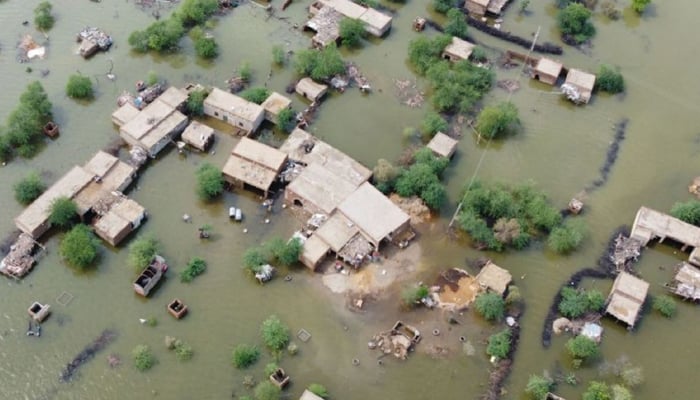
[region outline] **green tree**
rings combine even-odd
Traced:
[[[623,386],[618,384],[611,385],[611,396],[612,400],[632,400],[633,398],[632,394],[631,394],[630,390]]]
[[[289,329],[274,315],[273,315],[264,320],[261,326],[261,333],[263,341],[267,347],[274,351],[280,351],[288,344],[290,337]]]
[[[255,363],[259,359],[260,355],[260,350],[255,346],[242,344],[238,344],[234,349],[232,355],[232,362],[235,367],[239,369],[244,369]]]
[[[284,50],[282,46],[278,45],[274,45],[272,48],[272,54],[273,62],[279,66],[281,66],[285,64],[286,58]]]
[[[433,210],[439,210],[447,199],[447,192],[444,185],[439,182],[431,182],[431,183],[422,190],[421,189],[420,196],[421,198],[428,207]]]
[[[157,240],[153,236],[147,235],[136,240],[130,244],[128,257],[127,261],[129,265],[137,271],[141,271],[148,266],[160,250],[160,246]]]
[[[139,345],[134,348],[132,352],[135,367],[140,371],[143,372],[153,367],[157,361],[151,350],[149,346],[145,345]]]
[[[211,201],[221,194],[224,188],[224,180],[221,171],[211,164],[206,162],[200,166],[196,172],[197,182],[197,193],[200,199],[206,201]]]
[[[60,253],[62,258],[70,265],[76,268],[85,269],[92,265],[96,261],[98,257],[99,240],[94,235],[90,229],[85,224],[78,224],[67,233],[62,240],[60,246]]]
[[[409,43],[409,61],[420,75],[425,75],[430,67],[434,65],[436,61],[440,59],[442,52],[447,45],[451,43],[452,38],[448,35],[441,35],[431,39],[425,36],[421,36]]]
[[[443,14],[454,8],[458,6],[458,2],[454,0],[433,0],[432,3],[434,10],[438,12]]]
[[[58,197],[52,202],[50,207],[49,222],[51,225],[63,228],[68,228],[77,220],[78,214],[78,207],[72,200],[66,197]]]
[[[8,137],[5,135],[0,134],[0,162],[6,162],[10,160],[12,156],[12,146]]]
[[[582,335],[580,335],[568,340],[566,346],[570,354],[576,359],[586,360],[594,358],[598,356],[599,352],[598,344],[594,340]]]
[[[296,53],[295,64],[295,68],[298,73],[306,76],[310,76],[313,80],[323,81],[337,74],[344,73],[345,69],[345,64],[342,59],[340,53],[335,44],[331,44],[323,49],[319,50],[312,49],[302,50]]]
[[[558,306],[559,313],[568,318],[577,318],[588,312],[588,303],[585,292],[581,290],[577,290],[574,288],[568,286],[561,289],[561,300]]]
[[[494,334],[489,337],[486,351],[488,355],[496,357],[500,359],[505,359],[510,351],[511,343],[511,332],[508,328],[502,331]]]
[[[460,9],[456,8],[451,8],[447,13],[447,21],[444,28],[444,32],[449,35],[464,39],[466,39],[468,26],[466,21],[465,16]]]
[[[182,25],[187,27],[201,24],[217,11],[218,7],[218,0],[185,0],[176,12],[177,16],[180,20]]]
[[[557,20],[559,28],[563,36],[572,38],[578,44],[583,43],[595,35],[595,28],[590,20],[592,13],[583,4],[575,2],[568,5],[558,13]]]
[[[23,179],[15,183],[13,187],[15,199],[21,204],[26,205],[31,203],[37,198],[46,190],[46,186],[37,173],[32,172]]]
[[[155,71],[151,70],[149,71],[148,72],[146,82],[149,86],[152,86],[158,83],[159,79],[159,77],[157,73]]]
[[[402,301],[405,306],[409,308],[413,308],[420,304],[420,301],[425,298],[429,295],[429,288],[425,285],[421,284],[417,286],[410,285],[403,290],[401,294]]]
[[[258,248],[250,248],[245,251],[243,255],[243,264],[246,269],[250,271],[255,273],[259,271],[260,267],[268,261],[262,251]]]
[[[277,124],[280,129],[285,132],[289,132],[295,127],[296,121],[296,114],[294,110],[290,108],[285,108],[278,113],[277,120]]]
[[[52,105],[48,98],[48,96],[40,82],[36,81],[32,81],[27,87],[20,97],[20,106],[31,108],[38,116],[40,120],[38,124],[42,125],[49,121],[52,116],[51,109],[52,111]]]
[[[281,389],[268,380],[266,380],[259,383],[255,388],[254,393],[256,400],[279,400],[281,393]]]
[[[239,74],[242,80],[247,83],[251,81],[253,72],[249,62],[245,61],[243,61],[239,67]]]
[[[261,104],[270,96],[270,92],[267,88],[263,87],[256,87],[247,89],[240,93],[240,96],[249,101],[257,104]]]
[[[135,31],[131,33],[128,39],[129,45],[137,51],[140,52],[156,51],[161,53],[172,52],[178,49],[180,39],[185,33],[182,23],[178,18],[170,18],[166,20],[161,20],[153,23],[143,31]]]
[[[496,321],[503,318],[505,310],[505,303],[502,297],[498,294],[493,292],[479,294],[475,299],[475,310],[486,319],[492,321]]]
[[[92,82],[90,78],[86,76],[74,74],[70,76],[68,82],[66,86],[66,94],[70,97],[76,99],[90,99],[94,97]]]
[[[603,382],[597,381],[591,381],[588,387],[582,396],[582,400],[613,400],[611,391],[607,384]]]
[[[51,14],[52,8],[52,4],[47,1],[42,1],[34,10],[35,19],[34,20],[35,25],[41,30],[45,31],[50,30],[53,26],[55,22],[55,17]]]
[[[686,202],[678,202],[673,205],[669,213],[674,217],[693,225],[700,226],[700,201],[696,200],[690,200]]]
[[[198,56],[202,58],[208,59],[212,59],[217,57],[219,53],[219,47],[217,43],[213,37],[205,37],[198,38],[195,42],[195,50]]]
[[[358,19],[348,18],[344,18],[340,21],[339,28],[339,32],[341,39],[342,45],[349,47],[357,47],[361,45],[362,39],[366,36],[365,23]]]
[[[555,227],[551,232],[548,239],[548,246],[554,251],[561,254],[567,254],[578,248],[585,237],[585,227],[581,221],[568,220],[561,226]]]
[[[313,383],[308,386],[308,390],[318,396],[324,399],[326,399],[330,396],[327,390],[323,385],[317,383]]]
[[[281,265],[286,266],[290,266],[298,261],[302,251],[303,245],[299,238],[295,237],[286,242],[282,248],[274,255],[276,259]]]
[[[203,104],[204,100],[207,96],[207,92],[204,90],[195,90],[189,93],[186,105],[187,109],[191,115],[196,116],[200,116],[204,114],[204,108]]]
[[[660,295],[654,297],[652,306],[654,310],[655,310],[664,316],[670,318],[675,315],[677,310],[676,303],[674,299],[667,295]]]
[[[619,70],[607,65],[600,65],[596,79],[596,86],[601,90],[613,94],[623,92],[625,89],[624,79]]]
[[[553,387],[554,383],[552,379],[548,377],[544,376],[535,375],[531,375],[526,386],[525,391],[533,400],[547,400],[547,395]]]
[[[513,133],[519,124],[519,119],[517,107],[512,102],[502,102],[494,106],[485,107],[478,115],[476,127],[480,135],[488,139],[501,137],[509,133]]]
[[[651,0],[632,0],[632,2],[631,6],[633,10],[640,14],[643,14],[647,7],[651,2]]]
[[[449,127],[448,123],[440,114],[433,112],[428,112],[424,118],[421,124],[421,132],[425,135],[432,138],[436,133],[441,132],[446,132]]]
[[[203,273],[206,269],[207,265],[205,260],[199,257],[193,257],[187,265],[186,269],[181,272],[180,276],[181,282],[187,283],[192,282],[195,278]]]
[[[400,168],[394,166],[388,161],[384,159],[379,159],[373,170],[373,176],[374,182],[378,189],[384,193],[389,193],[393,189],[394,183],[401,171]]]
[[[174,350],[176,357],[179,361],[188,361],[193,357],[194,353],[192,347],[188,344],[179,340],[174,344]]]

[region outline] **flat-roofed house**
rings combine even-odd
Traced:
[[[392,241],[404,232],[410,229],[410,217],[406,213],[372,185],[368,181],[361,185],[338,206],[338,210],[351,222],[356,225],[362,235],[377,249],[383,240]]]
[[[116,157],[103,151],[98,151],[82,168],[93,176],[92,182],[90,182],[75,195],[73,199],[77,206],[79,215],[82,217],[95,206],[106,193],[110,193],[114,191],[122,192],[132,183],[136,175],[136,167],[128,164],[120,160]]]
[[[359,186],[335,174],[323,166],[315,163],[313,163],[303,168],[302,172],[286,187],[284,195],[285,203],[291,206],[294,210],[299,210],[308,215],[317,214],[321,214],[330,215],[342,201],[346,199]]]
[[[476,279],[480,286],[496,293],[502,296],[505,294],[508,286],[512,280],[512,275],[505,269],[498,266],[490,261],[488,261],[486,265],[480,270],[479,274],[477,274]]]
[[[318,266],[327,256],[330,249],[329,245],[322,240],[321,238],[314,234],[305,240],[302,248],[302,252],[299,259],[303,264],[313,271],[315,271]]]
[[[466,0],[464,6],[468,11],[471,16],[471,14],[481,16],[485,15],[489,4],[489,0]]]
[[[596,80],[596,75],[577,69],[571,68],[568,72],[564,84],[572,86],[576,89],[579,95],[576,102],[579,103],[589,103]]]
[[[264,120],[265,116],[265,110],[259,105],[248,101],[243,98],[217,88],[213,88],[209,95],[205,99],[203,104],[204,110],[204,114],[221,120],[231,125],[237,129],[247,134],[254,132]]]
[[[453,62],[457,62],[463,60],[468,60],[472,53],[475,47],[475,45],[465,40],[453,36],[451,43],[446,46],[442,53],[442,57]]]
[[[313,102],[320,100],[327,92],[328,88],[326,85],[318,83],[314,81],[308,77],[306,77],[299,80],[295,87],[295,92]]]
[[[437,156],[451,158],[454,154],[458,145],[458,141],[445,134],[441,132],[437,132],[427,145],[427,147]]]
[[[638,278],[622,270],[615,280],[611,291],[607,301],[606,313],[625,323],[630,327],[634,326],[644,303],[649,287],[649,283]]]
[[[694,225],[690,224],[664,213],[642,206],[638,211],[635,218],[630,235],[630,238],[637,240],[642,246],[646,246],[651,240],[658,238],[660,242],[669,239],[673,240],[682,244],[682,251],[690,250],[689,262],[700,267],[700,228]]]
[[[384,36],[391,28],[392,21],[392,17],[382,13],[372,8],[362,6],[349,0],[315,0],[309,7],[310,13],[315,15],[320,12],[323,8],[330,7],[342,15],[347,18],[360,20],[364,22],[365,30],[372,35],[378,37]]]
[[[238,187],[251,186],[265,193],[266,196],[272,184],[286,163],[287,158],[286,154],[272,147],[246,137],[243,137],[233,149],[229,158],[223,168],[224,179],[231,184]]]
[[[182,107],[183,107],[188,98],[188,94],[185,90],[179,89],[173,86],[171,86],[163,92],[158,98],[166,104],[175,109],[182,111]]]
[[[146,212],[145,208],[133,200],[124,197],[119,199],[116,203],[113,203],[107,212],[97,220],[94,224],[95,233],[113,246],[116,246],[133,231],[139,227],[146,216]]]
[[[120,107],[112,113],[112,122],[116,125],[120,127],[131,120],[137,115],[139,114],[140,110],[130,102],[126,102]]]
[[[545,83],[552,85],[556,84],[556,82],[563,68],[563,64],[548,58],[542,56],[537,62],[535,66],[531,72],[533,78]]]
[[[277,92],[272,92],[268,97],[261,105],[265,111],[265,118],[272,123],[277,124],[278,120],[279,113],[283,110],[290,108],[292,101],[288,98]]]
[[[330,249],[335,253],[339,253],[343,248],[359,231],[358,227],[350,221],[342,214],[338,212],[334,212],[328,220],[324,223],[314,232],[314,236],[317,236],[329,245]]]
[[[215,136],[214,129],[196,121],[192,121],[182,133],[181,140],[200,151],[206,151],[208,146],[214,141]]]
[[[183,114],[170,105],[157,98],[148,105],[129,121],[122,125],[120,129],[120,135],[126,142],[132,146],[139,146],[146,150],[150,157],[154,158],[158,153],[174,140],[174,138],[184,130],[188,123],[188,118]]]

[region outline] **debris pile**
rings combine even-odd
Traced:
[[[371,349],[378,349],[387,355],[392,354],[397,358],[402,359],[406,359],[408,352],[412,350],[415,345],[419,343],[422,337],[419,331],[415,328],[400,321],[397,321],[392,329],[388,331],[382,332],[374,336],[367,345]]]
[[[517,80],[509,79],[505,79],[497,81],[497,86],[502,89],[508,91],[506,92],[512,93],[520,89],[520,85]]]
[[[618,271],[624,270],[627,264],[631,260],[636,262],[640,255],[641,243],[637,240],[626,236],[620,233],[616,238],[614,242],[614,251],[609,255],[610,259],[614,264]]]
[[[30,236],[22,232],[14,244],[10,246],[10,251],[0,262],[0,272],[8,276],[20,278],[27,274],[35,264],[36,260],[34,256],[34,251],[37,245],[31,236]]]
[[[17,46],[18,53],[17,54],[17,60],[21,63],[26,63],[31,59],[36,57],[43,58],[47,49],[43,46],[40,46],[33,38],[31,35],[28,34],[23,36]]]
[[[83,58],[88,58],[94,54],[99,50],[106,51],[110,48],[113,43],[112,38],[103,31],[95,27],[86,27],[77,34],[76,40],[80,43],[79,53]]]
[[[425,101],[424,97],[424,93],[417,89],[416,81],[394,79],[394,84],[397,90],[397,97],[400,99],[401,103],[406,105],[412,108],[421,108]]]

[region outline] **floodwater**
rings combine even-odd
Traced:
[[[292,375],[291,398],[296,398],[310,382],[323,383],[335,399],[396,399],[475,398],[485,391],[489,364],[485,352],[485,338],[500,327],[492,327],[467,312],[450,329],[441,311],[401,311],[396,303],[396,287],[377,296],[361,314],[348,311],[345,297],[325,288],[320,277],[299,268],[280,273],[294,277],[291,283],[278,279],[262,288],[239,268],[243,250],[275,235],[287,237],[299,224],[279,207],[268,217],[253,194],[227,193],[221,201],[207,205],[198,202],[193,189],[195,168],[205,161],[221,166],[235,139],[225,133],[218,136],[214,154],[180,156],[174,151],[166,152],[143,171],[130,195],[147,208],[151,216],[137,234],[155,234],[173,271],[149,299],[138,298],[130,288],[136,272],[126,265],[126,250],[102,248],[100,264],[92,271],[80,274],[63,265],[58,255],[58,233],[47,240],[48,254],[23,282],[0,279],[0,399],[220,399],[249,394],[242,384],[245,374],[263,380],[263,366],[273,358],[267,352],[253,368],[241,372],[231,366],[231,349],[238,343],[259,343],[259,322],[275,313],[296,333],[301,327],[313,334],[296,356],[283,356],[279,363]],[[588,54],[565,46],[565,64],[595,71],[600,61],[621,67],[628,87],[625,96],[596,95],[589,106],[574,108],[548,87],[525,78],[511,100],[519,106],[524,132],[501,143],[481,144],[466,130],[446,175],[451,200],[435,223],[421,229],[419,256],[407,281],[429,280],[444,267],[466,267],[466,260],[486,255],[512,272],[526,302],[521,339],[503,399],[520,399],[529,374],[573,370],[562,338],[554,338],[550,349],[541,347],[540,332],[550,301],[566,277],[579,268],[593,265],[613,229],[631,223],[640,204],[667,211],[674,202],[690,199],[686,186],[698,172],[700,87],[694,69],[700,49],[692,28],[700,6],[691,0],[654,3],[642,19],[627,9],[619,22],[596,18],[598,33]],[[292,27],[303,24],[307,2],[296,2],[270,20],[258,4],[245,4],[217,22],[213,32],[221,46],[221,55],[213,64],[195,59],[190,39],[182,39],[183,52],[168,57],[130,53],[127,34],[152,22],[151,10],[142,11],[131,1],[53,1],[57,22],[50,35],[46,59],[23,64],[16,62],[14,47],[23,33],[42,36],[20,22],[31,19],[36,1],[1,1],[0,121],[6,118],[29,81],[39,79],[49,93],[62,134],[32,160],[14,160],[0,171],[0,234],[8,234],[21,207],[12,199],[12,184],[33,169],[52,182],[76,163],[81,164],[118,135],[110,120],[117,96],[152,70],[175,86],[193,81],[220,86],[244,60],[254,68],[254,85],[263,85],[272,71],[267,87],[281,92],[294,76],[291,68],[271,67],[271,45],[280,44],[291,50],[306,47],[310,38]],[[616,122],[629,117],[626,135],[606,185],[587,194],[585,219],[591,232],[580,251],[568,257],[556,256],[535,242],[527,251],[486,254],[470,249],[465,241],[448,238],[445,228],[462,189],[475,173],[480,179],[510,182],[535,181],[560,207],[598,177]],[[418,35],[409,28],[414,16],[431,14],[427,1],[410,0],[397,8],[391,35],[344,55],[360,66],[375,90],[367,97],[353,90],[326,100],[311,131],[371,167],[378,158],[395,159],[407,144],[402,131],[419,123],[426,109],[409,109],[397,99],[393,79],[415,79],[406,62],[407,42]],[[680,304],[678,315],[670,321],[648,312],[632,333],[606,318],[602,350],[606,361],[624,356],[644,369],[647,381],[635,391],[636,399],[693,398],[698,355],[694,347],[700,312],[691,304]],[[397,318],[417,325],[427,336],[407,362],[388,360],[381,366],[365,344],[372,334],[391,326]],[[529,15],[517,16],[517,5],[507,12],[504,28],[527,37],[541,27],[540,39],[558,43],[550,1],[531,1]],[[667,267],[686,257],[670,247],[659,245],[645,251],[638,268],[651,285],[650,294],[661,294],[672,273]],[[75,33],[88,24],[104,28],[116,39],[114,48],[87,61],[76,55]],[[58,383],[61,369],[106,328],[115,331],[118,339],[82,367],[74,382]],[[66,98],[63,89],[69,75],[76,72],[95,78],[97,93],[95,100],[83,104]],[[51,304],[53,312],[40,338],[26,337],[27,307],[34,301]],[[568,398],[578,398],[589,379],[614,379],[597,375],[599,363],[573,371],[582,383],[575,387],[561,383],[557,392]],[[131,367],[131,349],[143,343],[152,347],[159,363],[145,374]],[[180,283],[176,275],[193,255],[207,259],[208,271],[189,285]],[[190,362],[178,362],[162,343],[166,334],[190,343],[196,354]],[[167,314],[164,306],[173,298],[181,298],[192,310],[186,318],[177,322]],[[228,221],[225,209],[233,204],[242,207],[247,219],[241,226]],[[473,37],[494,51],[511,46],[473,31]],[[208,223],[214,227],[212,240],[200,243],[195,227]],[[608,292],[611,281],[586,281],[584,285]],[[108,354],[120,355],[123,365],[111,369],[106,362]],[[476,351],[470,357],[457,339],[464,335]],[[519,78],[519,70],[497,70],[498,78]],[[494,89],[485,102],[508,98],[501,89]],[[139,318],[157,317],[157,327],[139,324]],[[449,354],[436,358],[427,354],[442,345]],[[64,291],[73,297],[65,307],[56,301]],[[192,215],[193,224],[181,222],[184,212]],[[116,82],[105,78],[112,64]],[[443,331],[437,339],[429,334],[436,327]],[[40,69],[50,69],[48,77],[40,78]],[[295,97],[296,109],[305,104]]]

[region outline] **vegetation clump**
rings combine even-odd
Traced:
[[[576,289],[568,286],[561,289],[561,301],[558,306],[558,309],[561,314],[567,318],[578,318],[589,312],[597,312],[603,309],[605,298],[601,292],[595,289],[591,290]]]
[[[68,228],[78,219],[78,208],[74,201],[66,197],[58,197],[52,202],[50,207],[49,222],[52,226],[56,226],[63,229]]]
[[[456,8],[452,8],[446,12],[447,20],[444,28],[444,32],[449,35],[464,39],[468,38],[467,37],[467,32],[468,26],[466,21],[465,16],[460,9]]]
[[[408,287],[403,290],[401,295],[404,306],[411,308],[415,307],[420,304],[421,300],[425,298],[429,295],[429,289],[426,285],[422,284],[421,285]]]
[[[134,348],[132,352],[135,367],[140,371],[143,372],[153,367],[157,361],[150,348],[146,345],[139,345]]]
[[[181,281],[187,283],[192,282],[195,278],[203,273],[206,269],[207,265],[205,260],[199,257],[193,257],[188,263],[186,268],[181,272],[180,277]]]
[[[505,301],[499,294],[492,292],[479,294],[475,299],[475,310],[486,319],[490,321],[497,321],[503,318],[505,310]]]
[[[434,9],[436,12],[444,14],[450,10],[453,9],[458,6],[458,2],[454,0],[433,0],[432,5]]]
[[[300,51],[296,53],[295,64],[295,69],[299,74],[311,77],[313,80],[322,81],[326,80],[337,74],[341,74],[345,72],[345,65],[341,57],[340,53],[335,44],[332,44],[321,50],[309,49]]]
[[[256,87],[247,89],[240,93],[240,96],[249,101],[257,104],[261,104],[270,96],[270,92],[267,88],[263,87]]]
[[[286,59],[285,53],[283,47],[279,45],[276,45],[272,47],[272,55],[273,61],[276,65],[281,66],[285,65]]]
[[[194,116],[200,116],[204,114],[204,101],[207,96],[207,92],[204,90],[193,90],[188,96],[186,106],[189,113]]]
[[[582,400],[613,400],[612,393],[609,386],[606,383],[598,381],[591,381],[588,387],[582,396]]]
[[[51,12],[52,10],[52,4],[47,1],[42,1],[34,10],[34,23],[40,30],[45,31],[50,30],[53,26],[55,22],[55,19]]]
[[[632,400],[632,395],[629,389],[619,384],[615,384],[610,387],[611,399],[614,400]]]
[[[308,390],[318,396],[324,399],[326,399],[330,396],[327,390],[323,385],[317,383],[313,383],[308,386]]]
[[[232,362],[235,367],[239,369],[244,369],[255,363],[259,359],[260,355],[260,351],[257,346],[244,344],[240,344],[234,348],[232,355]]]
[[[548,394],[553,387],[554,383],[552,379],[548,377],[544,376],[535,375],[531,375],[526,386],[525,391],[533,400],[546,400]]]
[[[212,164],[205,162],[196,170],[197,184],[197,193],[200,199],[204,201],[212,201],[222,193],[224,188],[224,180],[221,171]]]
[[[584,43],[595,35],[595,28],[590,20],[592,12],[586,8],[583,4],[576,2],[572,2],[560,11],[557,16],[557,20],[560,31],[565,40],[568,40],[576,44]]]
[[[260,382],[255,388],[254,393],[256,400],[279,400],[281,393],[281,389],[268,380]]]
[[[99,255],[99,241],[92,232],[89,227],[83,224],[78,224],[71,229],[63,238],[60,245],[60,255],[68,264],[76,268],[83,270],[93,265]]]
[[[700,226],[700,201],[696,200],[690,200],[686,202],[678,202],[673,205],[669,213],[674,217],[693,225]]]
[[[285,132],[289,132],[295,127],[296,121],[296,114],[293,109],[289,108],[285,108],[278,113],[277,120],[277,125],[281,130]]]
[[[676,303],[674,299],[667,295],[660,295],[653,298],[652,308],[665,317],[671,318],[675,315],[677,310]]]
[[[46,186],[37,173],[31,173],[27,176],[13,185],[15,199],[22,205],[26,205],[31,203],[37,198],[46,190]]]
[[[585,237],[586,233],[585,225],[581,221],[571,220],[567,220],[561,225],[552,229],[547,242],[549,248],[558,253],[563,254],[568,254],[577,249]]]
[[[358,19],[348,18],[344,18],[340,21],[339,28],[339,32],[342,45],[348,47],[357,47],[361,45],[362,39],[366,36],[367,32],[365,29],[365,23]]]
[[[568,350],[572,357],[576,359],[582,360],[586,360],[594,358],[598,356],[599,352],[598,344],[594,340],[582,335],[580,335],[568,340],[566,346]]]
[[[192,347],[188,344],[180,340],[176,340],[174,346],[174,350],[176,357],[179,361],[188,361],[193,357],[194,353]]]
[[[488,139],[499,138],[509,134],[514,133],[519,125],[518,108],[511,102],[502,102],[494,106],[485,107],[478,115],[477,120],[476,127],[480,135]]]
[[[510,351],[511,345],[511,332],[508,328],[504,330],[494,334],[489,337],[486,351],[488,355],[496,357],[500,359],[505,359]]]
[[[401,168],[395,166],[385,159],[379,159],[373,170],[373,177],[376,188],[386,194],[392,190],[396,179],[401,172]]]
[[[448,122],[439,114],[434,112],[428,112],[424,118],[421,124],[421,131],[426,137],[431,138],[439,132],[446,132],[449,126]]]
[[[7,162],[15,152],[21,157],[29,158],[36,154],[42,142],[44,125],[52,119],[52,105],[41,83],[35,81],[30,83],[20,97],[18,106],[9,114],[6,123],[5,135],[0,134],[0,162]]]
[[[195,50],[198,56],[205,59],[212,59],[217,57],[219,53],[219,47],[216,41],[213,37],[203,36],[195,41]]]
[[[128,264],[138,271],[140,271],[149,265],[159,251],[160,246],[157,240],[153,236],[147,235],[134,241],[129,247],[129,252],[127,260]]]
[[[76,99],[89,99],[93,98],[94,94],[93,89],[92,82],[90,78],[82,75],[75,74],[70,76],[68,82],[66,86],[66,92],[67,96]]]
[[[279,351],[285,348],[285,346],[289,343],[290,337],[290,333],[288,327],[282,323],[280,319],[277,316],[273,315],[264,320],[261,326],[261,333],[263,341],[267,347],[274,351]]]
[[[596,86],[601,90],[613,94],[620,93],[625,90],[624,78],[618,69],[612,67],[607,65],[600,65],[596,79]]]
[[[651,2],[651,0],[632,0],[632,9],[638,13],[639,14],[643,14],[647,7]]]
[[[251,248],[246,251],[243,256],[243,262],[244,268],[254,273],[259,272],[262,265],[267,264],[278,264],[288,266],[297,262],[302,250],[303,244],[298,238],[293,238],[286,242],[280,238],[274,238],[269,241],[264,243],[257,247]]]

